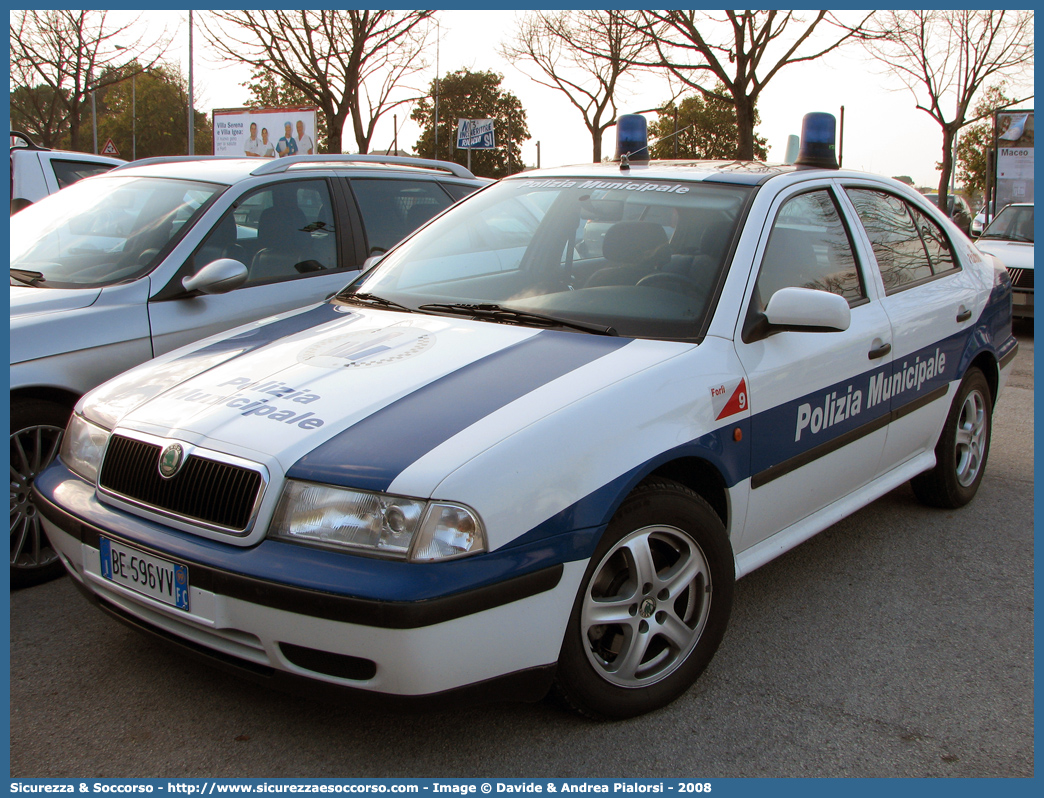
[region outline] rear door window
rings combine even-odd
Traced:
[[[443,182],[439,184],[452,196],[455,202],[462,199],[477,190],[480,186],[468,185],[453,183]]]
[[[109,171],[114,167],[109,164],[68,160],[51,159],[50,163],[60,190],[84,178]]]
[[[367,254],[372,255],[386,251],[451,204],[454,200],[435,182],[392,179],[377,179],[357,178],[351,180],[351,186],[357,200],[364,225],[367,244]]]
[[[924,214],[899,197],[882,191],[851,187],[846,189],[870,241],[887,293],[891,293],[955,270],[957,266],[948,240],[938,225]]]

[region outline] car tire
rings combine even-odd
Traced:
[[[11,476],[11,588],[23,588],[54,579],[64,574],[65,570],[57,554],[48,541],[31,494],[34,479],[57,455],[63,434],[71,412],[69,408],[58,403],[44,400],[13,399],[11,403],[10,468]]]
[[[992,425],[992,397],[986,378],[978,368],[970,368],[962,381],[936,448],[936,467],[910,480],[917,499],[928,506],[952,509],[965,505],[974,497],[982,480],[988,458]]]
[[[607,720],[633,717],[665,706],[686,691],[706,668],[722,640],[730,615],[735,577],[733,551],[721,519],[701,496],[673,481],[657,479],[642,483],[625,501],[610,522],[588,566],[571,613],[552,691],[566,706],[588,717]]]

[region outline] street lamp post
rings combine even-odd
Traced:
[[[441,33],[440,21],[437,17],[435,20],[437,28],[436,51],[436,67],[435,90],[434,115],[434,160],[438,159],[439,96],[439,48]]]
[[[189,14],[189,53],[188,57],[189,61],[188,66],[188,132],[187,147],[188,155],[194,155],[194,141],[193,76],[193,13],[190,9]]]
[[[96,107],[96,92],[92,88],[91,95],[92,121],[93,143],[93,152],[96,156],[98,153],[98,135]]]
[[[137,71],[132,72],[132,156],[131,160],[136,160],[136,77]],[[121,51],[129,49],[122,45],[114,45],[115,50]],[[138,63],[135,59],[134,66],[137,69]]]
[[[90,88],[92,119],[93,149],[93,154],[98,155],[97,130],[97,122],[95,88],[93,84],[93,64],[88,66],[86,88]]]

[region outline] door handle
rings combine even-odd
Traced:
[[[955,320],[959,323],[966,321],[970,318],[972,314],[970,310],[963,305],[961,305],[959,309]]]
[[[872,360],[880,358],[888,354],[891,349],[890,343],[883,343],[877,346],[876,346],[869,351],[868,358]]]

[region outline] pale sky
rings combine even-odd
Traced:
[[[919,186],[935,186],[939,180],[935,165],[941,158],[941,130],[925,112],[918,110],[912,93],[878,63],[868,59],[858,45],[815,61],[786,67],[769,83],[758,104],[762,121],[755,132],[768,139],[769,161],[782,161],[789,134],[799,134],[802,116],[809,111],[827,111],[840,119],[840,106],[845,107],[842,156],[844,167],[887,175],[910,175]],[[561,93],[539,85],[497,54],[497,45],[512,36],[520,11],[440,10],[441,30],[438,71],[442,75],[461,68],[497,71],[504,75],[502,87],[518,96],[526,110],[532,139],[521,147],[526,165],[536,165],[538,140],[542,167],[586,162],[590,159],[591,141],[580,114]],[[241,84],[249,78],[248,68],[216,61],[197,27],[194,39],[194,77],[197,109],[208,112],[214,109],[243,106],[248,94]],[[617,100],[622,112],[647,109],[661,104],[671,96],[666,81],[646,76],[627,85],[629,90]],[[165,26],[175,36],[168,58],[187,70],[188,35],[187,12],[147,12],[149,26]],[[399,149],[412,149],[419,135],[419,128],[408,120],[409,106],[397,108]],[[390,114],[379,125],[370,150],[391,148],[394,123]],[[435,75],[435,48],[431,48],[431,66],[417,85],[426,86]],[[612,155],[615,149],[612,127],[603,142],[603,155]],[[344,140],[345,151],[355,150],[354,136]],[[1021,96],[1032,93],[1032,84]],[[1032,108],[1032,99],[1021,107]]]

